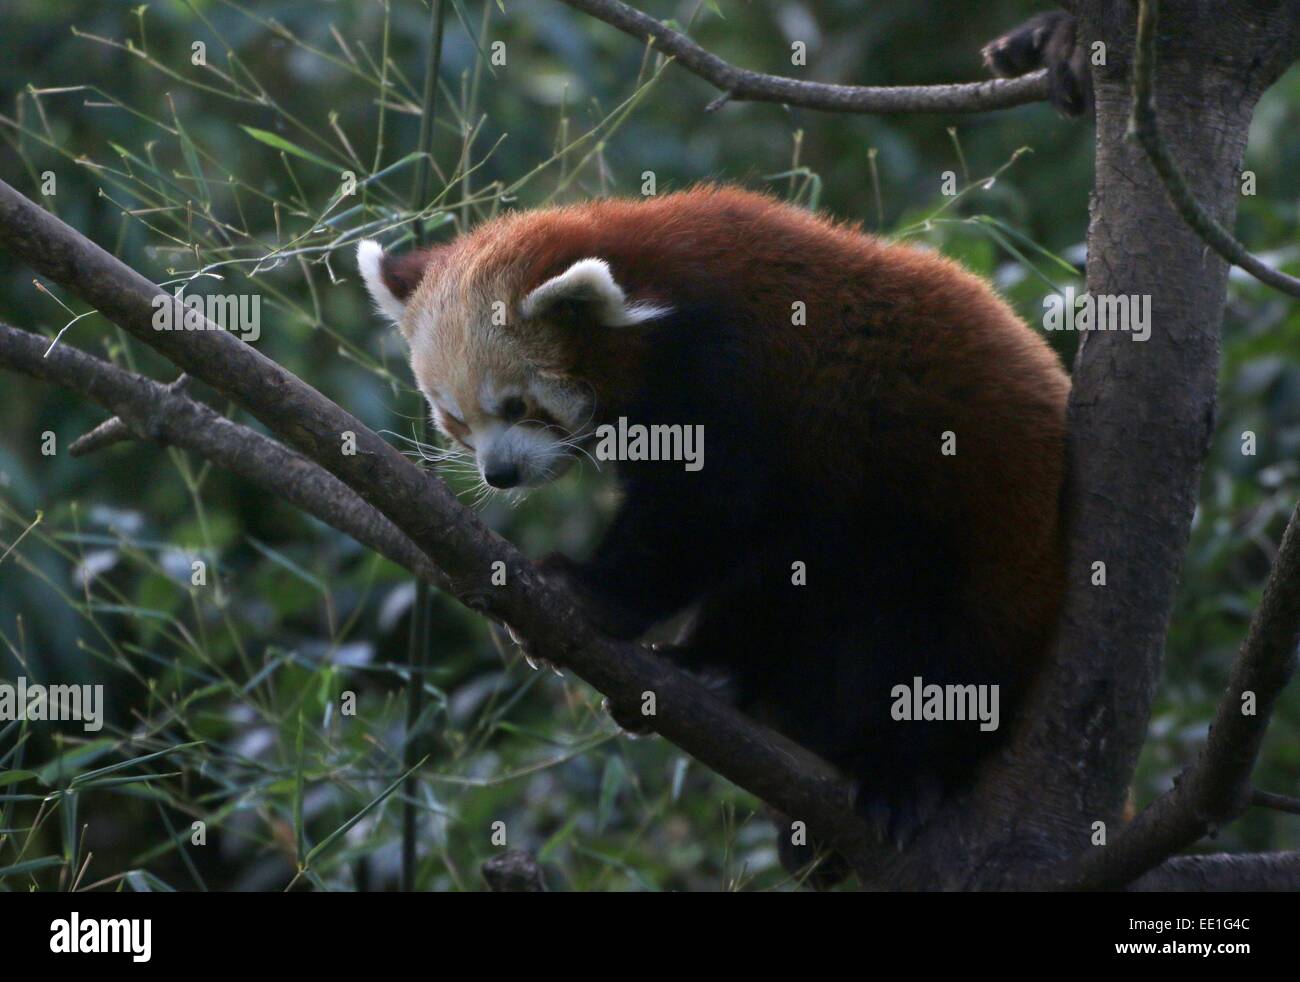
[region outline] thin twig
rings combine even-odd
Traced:
[[[1257,807],[1263,807],[1288,813],[1300,815],[1300,799],[1258,789],[1252,791],[1250,805]]]
[[[112,445],[133,440],[134,436],[129,427],[120,417],[114,416],[102,422],[88,432],[79,437],[69,445],[69,452],[73,457],[85,456]]]
[[[984,112],[1047,100],[1048,93],[1047,70],[1040,70],[1015,79],[994,79],[971,83],[939,85],[873,87],[818,83],[741,69],[721,59],[662,22],[616,0],[560,0],[567,5],[596,18],[644,42],[651,40],[656,48],[670,56],[688,70],[716,86],[723,93],[706,107],[710,112],[730,101],[765,101],[831,112],[891,114],[898,113],[963,113]]]
[[[135,438],[128,424],[119,417],[114,416],[98,425],[90,431],[78,438],[69,445],[69,453],[74,457],[85,456],[114,444],[131,440]],[[166,386],[167,390],[182,394],[188,389],[189,377],[183,373],[175,380]]]
[[[431,11],[430,25],[420,124],[417,140],[417,152],[422,155],[417,159],[413,185],[411,211],[419,214],[428,205],[430,194],[430,178],[432,171],[432,144],[436,112],[437,82],[441,64],[445,18],[444,0],[436,0]],[[414,222],[412,228],[417,245],[423,245],[425,240],[424,224],[422,220]]]

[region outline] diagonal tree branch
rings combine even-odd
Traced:
[[[169,294],[0,181],[0,245],[70,291],[192,375],[224,393],[310,459],[334,474],[395,524],[446,573],[448,590],[472,609],[509,623],[548,659],[571,670],[619,705],[636,705],[647,690],[657,694],[654,729],[701,762],[807,826],[861,870],[871,868],[879,849],[862,821],[852,812],[852,787],[829,765],[788,739],[761,726],[725,704],[693,679],[639,645],[618,643],[594,633],[565,594],[540,577],[514,546],[482,525],[436,477],[417,468],[360,421],[255,349],[205,321],[206,330],[158,332],[152,325],[157,304],[175,303]],[[506,585],[492,584],[493,565],[504,562]],[[343,453],[343,435],[355,436],[355,454]],[[187,309],[177,307],[173,323],[181,323]]]
[[[138,438],[193,451],[295,505],[410,571],[416,577],[440,588],[447,584],[444,576],[405,534],[335,477],[297,453],[250,428],[234,422],[182,393],[175,382],[166,386],[130,372],[64,344],[56,345],[46,357],[47,338],[0,323],[0,367],[57,384],[88,397],[116,415],[106,423],[116,423],[123,434],[115,440]],[[103,431],[103,424],[89,435]]]
[[[1266,808],[1293,814],[1300,815],[1300,799],[1271,792],[1255,789],[1251,795],[1251,806]]]
[[[889,114],[900,113],[969,113],[996,110],[1048,99],[1047,70],[1042,70],[1014,79],[994,79],[972,83],[940,85],[871,87],[818,83],[752,71],[733,66],[662,22],[618,0],[560,0],[567,5],[596,18],[640,40],[648,41],[693,73],[721,89],[724,94],[708,106],[711,110],[728,101],[765,101],[831,112]]]

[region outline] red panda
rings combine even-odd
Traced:
[[[855,780],[862,813],[883,837],[905,844],[945,792],[960,788],[997,737],[971,721],[897,719],[900,685],[999,686],[1003,732],[1051,642],[1064,583],[1060,509],[1068,378],[1056,355],[980,278],[933,252],[894,244],[772,198],[724,186],[707,186],[646,200],[603,200],[502,216],[449,243],[393,258],[373,242],[360,243],[358,263],[376,307],[399,324],[410,345],[412,370],[442,433],[474,454],[485,483],[496,487],[535,486],[554,479],[594,440],[598,428],[618,423],[701,426],[708,453],[695,471],[678,461],[640,460],[616,464],[623,501],[593,556],[583,564],[553,556],[542,569],[565,578],[596,627],[627,639],[684,610],[695,610],[692,633],[671,655],[688,668],[726,673],[740,706],[826,758]]]

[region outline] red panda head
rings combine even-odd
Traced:
[[[670,312],[668,306],[651,298],[633,300],[572,209],[520,213],[497,219],[448,244],[393,257],[370,239],[358,244],[358,265],[376,308],[398,325],[410,344],[412,371],[441,433],[473,453],[484,482],[498,488],[538,486],[564,473],[603,420],[597,416],[612,388],[616,388],[638,343],[632,336]]]

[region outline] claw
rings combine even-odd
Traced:
[[[522,646],[520,650],[521,655],[527,663],[534,671],[549,670],[559,677],[563,677],[563,674],[556,664],[549,660],[536,655]]]
[[[544,668],[548,669],[561,678],[563,674],[553,662],[534,654],[531,643],[524,638],[508,623],[502,623],[511,642],[515,645],[525,662],[535,671],[539,671]]]

